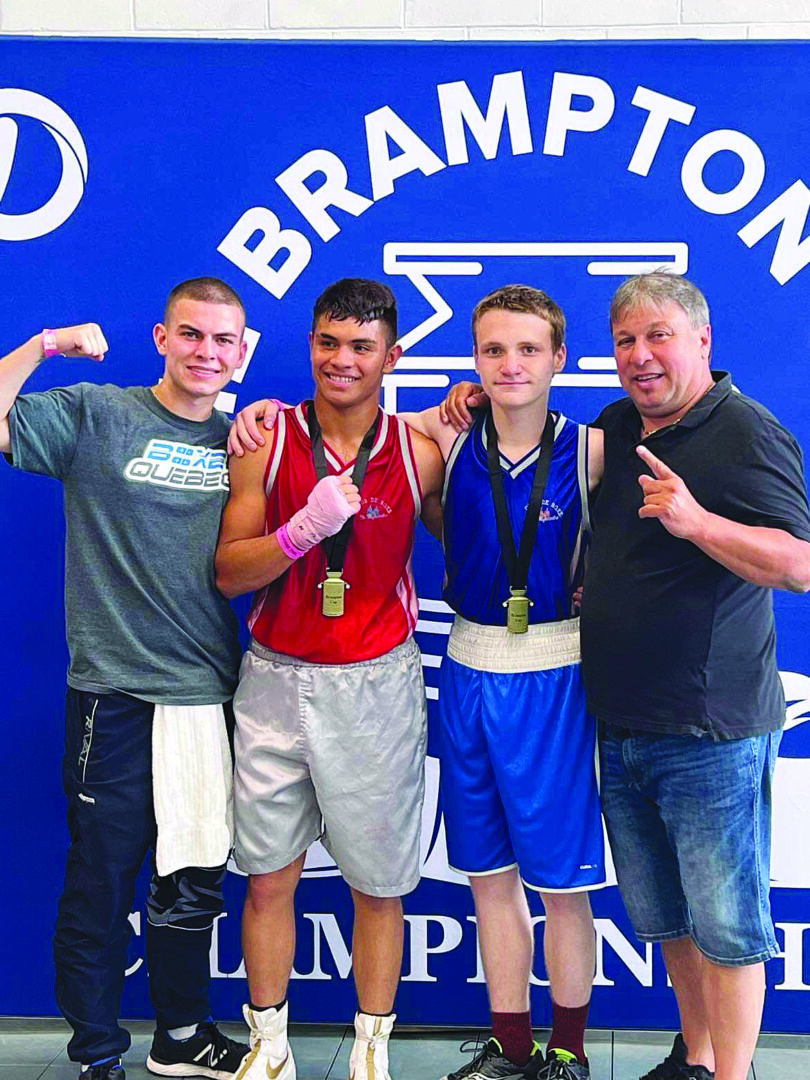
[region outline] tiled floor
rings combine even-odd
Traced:
[[[68,1037],[67,1027],[59,1022],[31,1021],[0,1018],[0,1080],[75,1080],[78,1068],[68,1060],[65,1050]],[[658,1032],[597,1031],[589,1034],[588,1048],[593,1080],[637,1080],[670,1052],[672,1033]],[[399,1031],[390,1049],[393,1080],[434,1080],[465,1062],[458,1049],[471,1033],[451,1031],[429,1032]],[[295,1027],[292,1033],[299,1080],[346,1080],[351,1042],[350,1028],[328,1027]],[[753,1080],[810,1080],[810,1037],[762,1036],[751,1073]],[[147,1080],[150,1076],[143,1063],[151,1042],[151,1027],[142,1021],[128,1025],[133,1033],[133,1046],[125,1058],[127,1080]],[[233,1037],[245,1037],[242,1026],[227,1024],[222,1027]],[[538,1042],[546,1034],[538,1031]]]

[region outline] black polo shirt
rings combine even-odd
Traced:
[[[600,720],[644,732],[690,734],[721,740],[744,737],[778,729],[784,721],[785,704],[775,658],[775,636],[771,590],[748,583],[709,557],[691,542],[672,536],[658,520],[637,517],[644,496],[637,477],[650,471],[635,451],[641,439],[641,417],[628,397],[605,408],[595,424],[605,430],[605,473],[593,507],[594,539],[586,576],[581,626],[583,669],[589,708]],[[677,423],[648,437],[643,444],[677,473],[704,509],[743,524],[778,528],[810,541],[810,522],[801,451],[794,437],[759,403],[737,392],[726,373],[714,372],[715,386]]]

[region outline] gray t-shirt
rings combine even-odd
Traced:
[[[228,494],[227,456],[224,449],[229,420],[220,412],[201,422],[180,418],[161,405],[148,388],[85,384],[19,396],[9,416],[13,465],[21,470],[57,478],[64,484],[66,527],[65,601],[70,665],[67,682],[76,689],[100,693],[119,691],[162,704],[208,704],[226,701],[234,692],[240,656],[237,620],[227,600],[215,589],[214,558],[221,513]]]

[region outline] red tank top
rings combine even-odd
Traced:
[[[269,649],[315,663],[342,664],[377,658],[407,640],[412,635],[419,612],[411,565],[415,526],[421,507],[421,493],[407,424],[383,412],[363,483],[361,508],[355,518],[342,575],[351,587],[345,592],[345,614],[333,619],[322,616],[322,593],[318,587],[326,575],[326,560],[322,545],[317,545],[294,563],[284,574],[255,594],[248,622],[255,640]],[[265,476],[266,508],[266,533],[270,535],[303,506],[317,481],[304,406],[279,413]],[[330,474],[351,473],[354,462],[343,463],[324,440]]]

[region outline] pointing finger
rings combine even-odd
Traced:
[[[637,453],[652,471],[654,476],[660,479],[665,479],[673,477],[676,475],[666,464],[651,453],[647,447],[640,445],[636,449]]]

